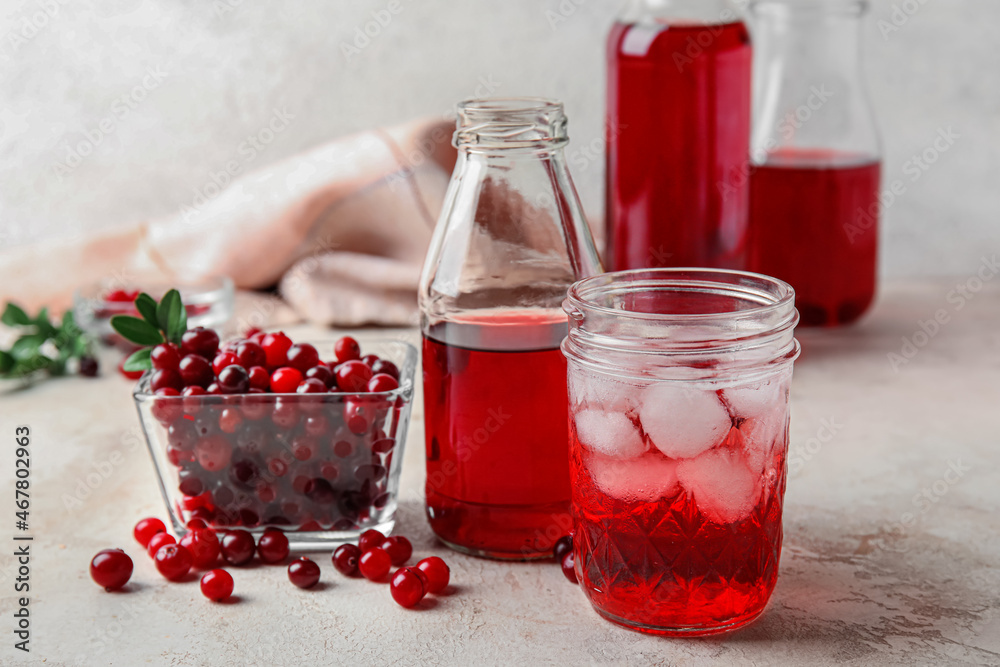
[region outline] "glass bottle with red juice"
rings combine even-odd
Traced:
[[[757,0],[751,4],[757,50],[754,133],[752,140],[750,269],[787,281],[794,287],[802,325],[838,325],[853,322],[864,314],[873,301],[876,289],[881,151],[877,128],[863,83],[861,67],[861,20],[869,5],[863,0]]]
[[[460,104],[456,136],[458,160],[424,268],[419,295],[421,313],[427,470],[426,507],[430,526],[441,540],[458,551],[493,558],[523,560],[550,557],[556,539],[570,532],[566,362],[558,346],[569,328],[561,303],[574,280],[601,272],[599,260],[562,152],[568,140],[562,104],[535,98],[469,100]]]
[[[745,269],[749,190],[746,175],[750,143],[752,50],[749,33],[734,2],[727,0],[633,0],[610,32],[607,47],[607,83],[606,260],[611,271],[636,268],[693,266]]]

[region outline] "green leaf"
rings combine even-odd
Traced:
[[[12,370],[16,362],[15,358],[8,352],[0,350],[0,374],[7,374]]]
[[[134,303],[135,307],[145,320],[158,329],[163,328],[159,323],[157,315],[157,302],[148,294],[143,291],[136,299]]]
[[[28,334],[20,337],[15,341],[10,350],[11,355],[18,360],[27,360],[38,355],[40,346],[47,340],[47,337],[41,334]]]
[[[151,348],[143,348],[133,353],[124,363],[122,368],[126,371],[150,370],[152,367],[150,356]]]
[[[157,320],[161,329],[166,331],[167,339],[179,345],[181,336],[187,329],[187,315],[179,293],[176,289],[172,289],[164,295],[157,309]]]
[[[3,324],[10,326],[26,326],[32,324],[32,320],[23,309],[11,302],[8,302],[4,312],[0,320]]]
[[[111,318],[111,324],[115,331],[128,340],[139,345],[155,345],[163,342],[163,337],[152,325],[145,321],[135,317],[122,315],[118,315]]]

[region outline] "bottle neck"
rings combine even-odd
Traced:
[[[454,144],[460,152],[469,156],[480,154],[485,155],[526,153],[536,157],[540,154],[551,153],[561,150],[568,142],[567,123],[561,103],[536,98],[507,98],[466,101],[459,105],[457,128],[454,137]]]
[[[862,22],[868,7],[866,0],[753,0],[750,5],[751,26],[755,45],[754,82],[754,122],[751,157],[758,164],[778,155],[822,155],[834,162],[857,162],[877,159],[881,153],[878,132],[866,89],[862,67]]]
[[[723,24],[741,21],[744,17],[740,7],[734,0],[631,0],[618,19],[624,23],[651,23],[655,22],[666,23]]]
[[[794,65],[797,71],[813,72],[816,80],[830,75],[860,77],[862,50],[861,32],[862,20],[867,9],[867,3],[860,0],[836,0],[821,4],[812,0],[797,2],[789,0],[759,0],[751,4],[750,11],[758,61],[765,64],[780,60]]]

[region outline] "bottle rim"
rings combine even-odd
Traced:
[[[562,102],[542,97],[493,97],[489,98],[470,98],[459,103],[453,144],[459,149],[480,150],[523,148],[528,149],[549,150],[563,146],[568,143],[567,122]]]

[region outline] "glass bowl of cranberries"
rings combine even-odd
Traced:
[[[229,321],[234,311],[234,285],[230,278],[221,276],[196,283],[169,285],[124,285],[107,281],[96,283],[78,289],[74,295],[74,317],[77,324],[85,331],[107,345],[119,345],[124,349],[133,349],[134,345],[122,339],[111,326],[111,318],[116,315],[128,315],[139,317],[134,302],[140,292],[145,291],[157,301],[172,287],[176,287],[179,291],[187,313],[189,327],[221,327]]]
[[[196,328],[185,333],[179,346],[167,342],[151,350],[152,369],[138,381],[134,397],[174,528],[181,535],[188,521],[198,517],[214,528],[242,527],[257,533],[274,526],[286,531],[295,549],[356,540],[362,531],[374,528],[388,535],[394,524],[403,451],[412,404],[417,353],[413,346],[395,339],[366,342],[363,350],[354,339],[346,336],[335,341],[296,344],[283,333],[255,333],[247,339],[222,344],[212,329]]]

